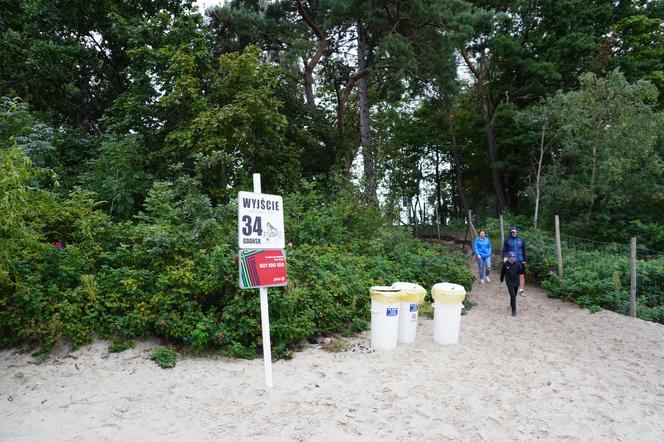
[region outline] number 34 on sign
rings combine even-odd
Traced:
[[[283,214],[283,202],[281,196],[260,193],[244,192],[238,192],[238,240],[240,249],[284,249],[285,241]]]

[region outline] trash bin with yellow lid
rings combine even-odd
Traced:
[[[414,283],[404,282],[395,282],[391,287],[399,289],[403,292],[400,297],[399,322],[398,343],[413,343],[416,337],[416,332],[419,309],[419,305],[423,302],[426,295],[426,289],[419,285]]]
[[[466,296],[466,292],[463,286],[457,284],[447,283],[438,283],[433,286],[431,290],[434,303],[434,341],[444,345],[457,343],[459,334],[461,311],[463,307],[462,303]]]
[[[402,290],[389,286],[374,286],[370,288],[371,306],[371,347],[378,350],[387,350],[396,348],[398,335],[399,323],[399,308],[401,300]]]

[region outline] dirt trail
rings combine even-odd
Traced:
[[[664,326],[607,312],[591,313],[572,304],[546,298],[542,290],[527,286],[527,297],[518,299],[519,316],[511,318],[507,292],[494,275],[492,283],[475,286],[471,297],[477,304],[462,320],[459,344],[445,347],[432,343],[433,321],[421,318],[416,342],[388,352],[369,352],[370,336],[366,332],[350,340],[351,350],[331,354],[314,345],[296,354],[293,360],[274,363],[274,391],[263,389],[263,361],[192,358],[181,359],[173,370],[163,370],[147,359],[153,342],[138,342],[137,348],[109,356],[103,341],[71,353],[57,351],[51,361],[34,366],[31,356],[10,351],[0,352],[0,441],[66,440],[382,440],[470,440],[585,440],[664,441]]]

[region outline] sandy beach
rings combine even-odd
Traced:
[[[420,318],[417,341],[388,352],[371,352],[369,332],[347,339],[347,350],[335,353],[313,343],[290,359],[274,363],[274,390],[265,390],[262,360],[238,360],[185,357],[172,369],[163,370],[149,359],[150,350],[158,342],[138,341],[135,349],[109,355],[105,341],[72,351],[56,350],[49,361],[37,365],[31,355],[11,350],[0,353],[0,441],[51,441],[132,440],[201,441],[236,440],[299,441],[374,440],[417,441],[572,440],[664,441],[664,326],[604,311],[593,314],[572,304],[546,298],[542,290],[529,286],[526,298],[519,297],[519,316],[510,317],[505,286],[495,282],[475,286],[471,298],[477,305],[462,318],[459,344],[441,347],[432,341],[433,320]]]

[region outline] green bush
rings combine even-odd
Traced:
[[[66,336],[70,338],[74,347],[91,341],[98,319],[99,307],[92,276],[97,261],[103,254],[102,244],[106,240],[105,229],[108,223],[107,217],[95,209],[95,204],[90,195],[80,191],[73,192],[64,200],[57,195],[42,188],[40,184],[49,179],[49,172],[36,167],[18,147],[0,148],[0,346],[8,346],[24,341],[40,343],[46,352],[56,340]]]
[[[151,355],[151,359],[159,366],[164,369],[168,368],[172,368],[176,365],[177,355],[175,351],[169,348],[160,346],[153,349]]]
[[[74,348],[98,337],[112,340],[111,349],[119,352],[136,337],[155,335],[190,347],[195,351],[215,346],[233,357],[254,358],[263,350],[258,290],[239,290],[238,281],[236,210],[234,204],[215,206],[204,193],[200,181],[183,176],[172,182],[155,182],[145,200],[143,211],[131,221],[115,223],[99,210],[90,195],[79,191],[63,197],[35,185],[35,177],[48,176],[16,148],[2,151],[0,166],[15,173],[0,176],[0,246],[0,346],[8,346],[31,341],[47,352],[58,339],[69,338]],[[461,254],[449,254],[415,239],[403,230],[381,227],[383,220],[376,211],[363,205],[351,189],[340,187],[333,198],[324,198],[310,186],[303,193],[287,196],[288,241],[295,244],[287,248],[289,285],[269,290],[270,326],[273,357],[289,357],[300,342],[322,334],[364,331],[370,319],[369,287],[400,281],[416,282],[428,288],[436,282],[452,281],[470,288],[474,279]]]

